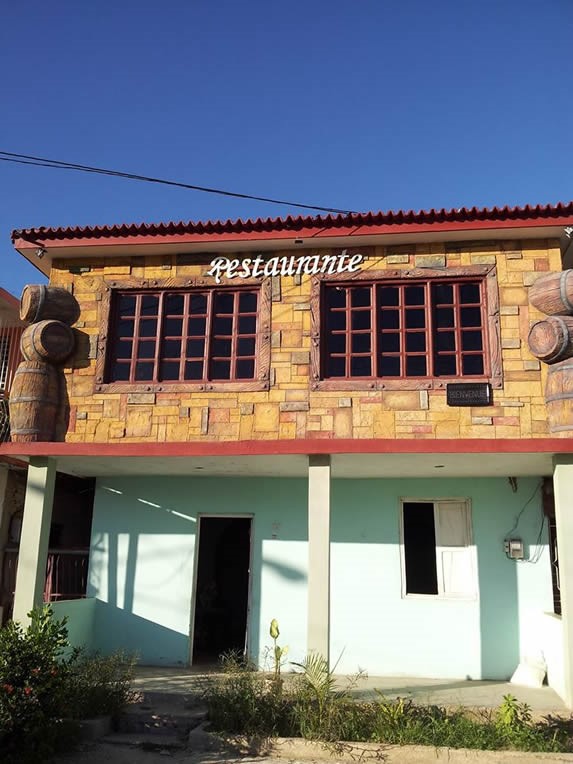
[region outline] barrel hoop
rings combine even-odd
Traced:
[[[46,285],[40,285],[40,288],[38,304],[34,318],[31,323],[36,322],[41,315],[41,312],[43,308],[46,296],[47,290]]]
[[[46,376],[47,375],[47,371],[43,369],[34,369],[22,368],[18,368],[15,373],[14,376],[18,374],[38,374]]]
[[[546,403],[561,400],[573,400],[573,391],[569,393],[561,393],[553,395],[547,396],[545,397]]]
[[[562,355],[566,349],[569,341],[568,329],[567,325],[563,319],[559,316],[555,316],[555,318],[560,325],[563,331],[563,336],[559,350],[557,352],[556,356],[554,355],[553,357],[558,357]],[[573,305],[571,309],[573,312]]]
[[[17,429],[11,428],[11,434],[17,435],[24,434],[36,434],[42,431],[41,428],[35,428]]]
[[[46,400],[45,396],[36,397],[38,396],[22,396],[20,397],[13,397],[10,399],[10,403],[36,402],[42,402],[46,404],[55,403],[55,401]]]
[[[573,303],[569,299],[566,292],[567,288],[567,279],[569,272],[567,270],[562,273],[560,280],[560,296],[563,303],[569,311],[573,312]]]
[[[569,371],[573,370],[573,364],[565,364],[567,365],[559,366],[551,366],[548,372],[548,374],[552,374],[559,371],[565,371],[563,370]]]

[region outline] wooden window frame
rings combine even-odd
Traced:
[[[214,277],[203,276],[194,278],[136,279],[104,282],[101,303],[95,375],[94,392],[101,393],[121,393],[215,391],[233,392],[238,391],[251,392],[268,390],[270,386],[270,354],[271,336],[270,331],[271,309],[271,279],[247,278],[241,280],[240,284],[217,284]],[[105,382],[108,359],[113,339],[112,314],[112,303],[114,294],[131,290],[140,292],[146,290],[153,292],[163,291],[196,290],[237,291],[255,287],[259,293],[255,355],[255,379],[238,380],[192,381],[194,380],[155,382],[142,381],[136,382]]]
[[[421,498],[408,496],[399,498],[399,537],[401,577],[401,598],[408,600],[429,600],[472,601],[477,600],[479,592],[477,553],[473,538],[473,515],[471,498],[461,497]],[[410,503],[433,504],[434,524],[436,530],[435,549],[438,592],[434,594],[411,593],[407,591],[405,538],[404,525],[404,505]],[[446,591],[441,570],[439,555],[440,550],[444,548],[440,543],[441,539],[439,533],[439,504],[459,503],[464,505],[464,519],[467,543],[463,546],[469,550],[472,570],[472,591],[465,593],[455,593]]]
[[[493,388],[498,389],[503,386],[498,286],[496,265],[462,267],[433,269],[427,268],[377,270],[366,270],[353,274],[350,279],[347,274],[319,275],[312,279],[310,304],[311,308],[311,389],[324,391],[399,390],[419,390],[444,389],[450,382],[490,382]],[[484,309],[485,320],[483,329],[485,374],[477,376],[391,378],[387,377],[322,378],[322,360],[324,356],[326,338],[322,331],[323,320],[323,288],[339,282],[349,285],[362,281],[375,282],[379,284],[418,280],[429,281],[452,280],[468,280],[473,278],[483,281],[485,302]]]

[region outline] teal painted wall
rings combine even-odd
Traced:
[[[54,618],[60,620],[66,616],[68,620],[66,626],[68,630],[68,638],[72,647],[82,647],[88,650],[94,649],[93,641],[95,622],[96,600],[92,598],[87,599],[67,600],[52,603]]]
[[[506,479],[432,479],[335,481],[332,490],[331,549],[331,653],[334,659],[341,655],[339,667],[342,672],[354,672],[360,665],[371,674],[456,678],[505,678],[511,675],[519,662],[520,654],[538,653],[541,641],[542,611],[552,610],[551,578],[547,542],[547,527],[543,528],[540,546],[536,545],[541,523],[541,501],[539,490],[524,511],[514,535],[526,541],[526,554],[541,553],[537,564],[507,560],[503,552],[503,539],[512,528],[517,515],[535,492],[539,479],[518,479],[518,492],[513,493]],[[426,499],[471,497],[473,541],[477,549],[479,596],[472,600],[439,600],[435,598],[402,597],[399,534],[399,497]]]
[[[93,519],[88,592],[99,599],[94,638],[102,650],[110,651],[119,647],[139,651],[141,663],[164,665],[188,664],[190,654],[190,633],[195,540],[199,514],[253,514],[252,592],[249,625],[251,655],[262,665],[270,642],[268,627],[273,617],[278,619],[295,661],[304,656],[306,637],[306,566],[307,562],[306,481],[295,479],[150,478],[99,479],[97,485]]]
[[[354,672],[359,666],[375,674],[438,677],[506,678],[513,672],[521,654],[537,652],[542,611],[553,609],[546,527],[541,537],[537,564],[510,562],[503,553],[503,539],[540,481],[520,478],[518,493],[513,493],[506,479],[485,479],[335,480],[332,485],[331,556],[331,655],[340,659],[338,671]],[[98,598],[93,641],[105,651],[121,648],[139,651],[141,663],[172,665],[185,664],[189,661],[195,538],[198,514],[253,514],[252,606],[250,610],[250,654],[262,664],[269,643],[268,624],[273,617],[281,622],[281,644],[289,644],[291,660],[303,658],[306,646],[307,592],[307,485],[305,479],[151,477],[98,479],[93,522],[88,595]],[[471,497],[473,538],[476,547],[480,594],[473,600],[402,599],[399,539],[399,497],[426,498]],[[527,554],[535,552],[541,518],[539,491],[524,511],[515,534],[525,539]]]

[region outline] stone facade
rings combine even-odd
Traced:
[[[169,391],[169,383],[158,390],[135,392],[97,391],[96,362],[105,328],[102,317],[106,287],[119,288],[125,283],[188,279],[200,284],[208,269],[208,261],[193,265],[193,259],[170,255],[54,261],[50,284],[71,289],[82,309],[77,325],[78,351],[65,371],[70,416],[64,440],[77,443],[272,440],[351,438],[425,439],[446,438],[536,438],[548,436],[544,392],[546,370],[529,352],[526,340],[531,324],[542,316],[528,302],[528,288],[543,271],[562,270],[558,240],[517,241],[465,242],[394,248],[369,247],[362,268],[374,271],[421,268],[456,268],[471,266],[496,266],[499,295],[499,314],[502,366],[502,385],[494,390],[493,406],[460,408],[447,406],[445,389],[359,390],[313,390],[310,367],[311,343],[311,276],[272,277],[270,333],[270,389],[254,391],[208,390]],[[300,254],[301,249],[272,252],[273,256]]]

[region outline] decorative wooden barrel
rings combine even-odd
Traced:
[[[28,326],[23,332],[20,345],[21,353],[26,360],[47,362],[57,364],[62,362],[73,353],[75,341],[73,330],[67,325],[60,321],[52,320],[46,320]]]
[[[49,364],[33,361],[23,361],[19,366],[14,375],[9,401],[11,440],[15,442],[42,442],[51,441],[53,437],[59,401],[59,378],[57,369]]]
[[[552,272],[537,279],[529,289],[529,301],[539,310],[548,315],[573,315],[573,269],[557,272]]]
[[[27,285],[23,291],[20,302],[20,316],[21,320],[32,323],[44,320],[55,319],[71,325],[78,320],[80,313],[80,307],[73,295],[64,288],[41,285]]]
[[[573,356],[573,317],[552,316],[534,324],[529,332],[528,343],[532,354],[545,363],[550,364]]]
[[[549,367],[545,394],[549,427],[551,433],[573,434],[573,360],[564,360]]]

